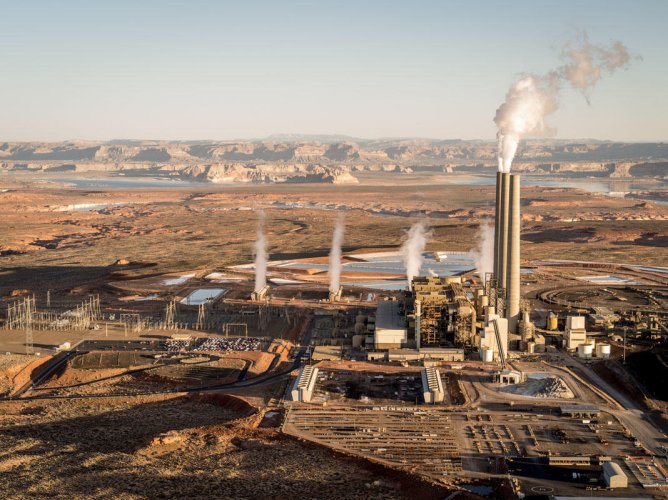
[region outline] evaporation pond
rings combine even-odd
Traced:
[[[182,304],[191,305],[198,305],[209,302],[216,299],[227,291],[227,289],[221,288],[207,288],[205,289],[197,289],[193,291],[187,296],[180,301]]]

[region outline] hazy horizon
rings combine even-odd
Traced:
[[[352,136],[348,134],[329,133],[325,134],[313,133],[276,133],[261,137],[202,138],[185,138],[173,139],[142,137],[136,138],[128,138],[118,137],[106,139],[76,138],[69,138],[54,140],[28,139],[22,140],[6,140],[0,137],[0,142],[9,143],[66,143],[85,142],[98,143],[121,142],[157,142],[176,143],[181,142],[185,143],[192,142],[249,142],[266,141],[289,142],[293,140],[298,141],[312,141],[316,142],[322,139],[328,139],[328,142],[353,141],[375,142],[384,141],[451,141],[497,143],[496,138],[471,138],[467,139],[454,137],[391,136],[375,137],[368,137]],[[628,140],[617,140],[592,137],[532,137],[522,140],[527,143],[538,142],[551,142],[560,143],[564,142],[581,143],[591,142],[610,143],[647,144],[668,142],[668,139]]]
[[[559,110],[547,120],[559,139],[582,137],[619,142],[660,142],[668,139],[668,125],[663,117],[668,113],[668,34],[663,26],[668,14],[668,2],[592,1],[443,2],[428,0],[410,4],[392,1],[273,2],[262,0],[244,2],[182,1],[51,2],[40,0],[5,3],[0,24],[0,61],[4,72],[0,84],[0,140],[28,142],[135,140],[250,140],[284,134],[347,135],[364,138],[460,138],[464,140],[493,140],[497,131],[493,119],[511,84],[523,73],[543,73],[561,63],[563,47],[585,31],[593,43],[604,45],[620,39],[633,57],[630,67],[605,78],[586,96],[568,87],[561,93]]]

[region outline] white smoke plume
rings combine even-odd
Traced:
[[[413,278],[418,275],[423,262],[423,253],[425,249],[427,241],[431,236],[431,232],[427,230],[427,225],[423,220],[412,225],[407,234],[401,249],[406,270],[406,275],[409,287]]]
[[[494,229],[493,224],[488,221],[484,221],[480,224],[477,236],[477,246],[470,253],[475,263],[476,271],[483,281],[487,273],[493,272],[494,252]]]
[[[619,40],[606,47],[591,45],[586,34],[582,34],[576,45],[568,45],[563,51],[562,56],[565,61],[563,65],[544,75],[525,75],[515,82],[508,91],[505,101],[497,110],[494,120],[498,128],[498,171],[509,172],[520,140],[529,135],[537,136],[546,135],[550,130],[545,121],[546,117],[555,112],[559,105],[559,94],[565,83],[583,93],[589,103],[588,90],[595,86],[605,72],[612,73],[617,69],[628,65],[630,57],[626,48]]]
[[[345,230],[343,213],[338,215],[333,234],[331,250],[329,256],[329,290],[334,293],[338,292],[342,267],[342,246]]]
[[[265,232],[265,214],[263,210],[258,210],[258,219],[254,252],[255,256],[255,280],[254,291],[257,292],[261,291],[266,285],[267,255],[267,242]]]

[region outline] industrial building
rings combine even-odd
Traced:
[[[312,365],[308,365],[301,368],[299,375],[295,378],[291,392],[291,397],[293,401],[310,402],[313,395],[319,369]]]
[[[602,464],[603,472],[603,478],[606,486],[611,489],[618,488],[624,488],[628,487],[628,478],[619,465],[613,462],[606,462]]]
[[[458,348],[423,348],[419,349],[396,349],[388,351],[387,358],[390,361],[416,361],[435,360],[453,362],[463,361],[465,356],[464,349]]]
[[[515,370],[505,369],[495,374],[495,379],[500,383],[505,385],[518,384],[524,381],[524,375],[520,370]]]
[[[432,367],[421,369],[421,375],[423,392],[423,396],[425,403],[439,403],[443,402],[445,395],[442,379],[441,379],[439,370]]]
[[[561,415],[564,416],[578,418],[592,418],[596,417],[600,414],[600,410],[598,406],[592,405],[560,405],[559,410]]]
[[[323,345],[321,346],[315,346],[311,354],[311,359],[314,361],[332,361],[341,360],[343,356],[343,345]]]
[[[269,286],[266,285],[259,290],[260,291],[255,291],[251,293],[251,300],[254,301],[262,301],[267,299],[269,290]]]
[[[585,324],[585,317],[581,316],[569,316],[566,320],[566,325],[564,339],[565,347],[569,350],[576,350],[578,347],[587,343]]]
[[[475,333],[476,312],[462,285],[461,277],[457,276],[449,277],[415,277],[411,284],[411,295],[409,299],[408,309],[413,311],[409,318],[414,334],[416,348],[455,345],[459,346],[471,344]]]
[[[484,322],[479,338],[479,347],[482,361],[488,362],[499,361],[504,363],[507,357],[508,343],[508,320],[495,313],[492,307],[488,307]]]
[[[408,341],[405,315],[400,307],[401,302],[393,300],[385,300],[378,303],[373,341],[375,349],[394,349],[404,347]]]

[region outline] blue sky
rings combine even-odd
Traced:
[[[550,120],[559,137],[643,141],[668,139],[668,29],[668,2],[662,0],[628,1],[337,1],[121,1],[12,1],[0,1],[0,140],[39,140],[141,138],[168,139],[226,139],[260,137],[275,133],[344,134],[362,137],[415,136],[439,138],[490,139],[495,136],[494,113],[515,78],[525,72],[544,72],[559,64],[560,47],[584,30],[595,44],[621,39],[637,57],[629,68],[606,78],[591,92],[591,105],[573,90],[563,92],[560,109]]]

